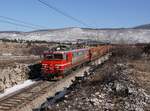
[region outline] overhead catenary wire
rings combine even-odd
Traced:
[[[44,2],[46,1],[38,0],[39,2],[48,7],[51,9],[52,9],[64,16],[74,21],[83,25],[87,27],[91,27],[89,25],[81,20],[78,19],[63,11],[62,11],[56,7],[51,5],[51,4]]]
[[[21,27],[33,29],[38,29],[30,26],[27,26],[25,25],[12,22],[4,20],[0,20],[0,22],[9,24]]]
[[[0,18],[5,19],[10,21],[17,22],[17,24],[20,23],[18,24],[22,23],[20,24],[24,25],[28,27],[32,27],[36,29],[37,29],[41,28],[39,29],[43,28],[47,28],[47,27],[39,25],[34,24],[20,20],[8,17],[4,16],[1,16],[0,14]],[[15,22],[14,24],[16,24]]]

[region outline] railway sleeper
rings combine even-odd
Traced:
[[[18,98],[14,101],[12,101],[17,103],[15,104],[20,104],[26,100],[27,99],[21,99],[19,98],[18,100]],[[8,103],[8,102],[4,102],[7,103]],[[9,102],[9,103],[10,103],[11,102]]]
[[[38,97],[39,94],[35,93],[36,94],[29,96],[31,97],[26,98],[26,101],[29,101],[35,99],[37,97]]]
[[[36,96],[39,96],[47,93],[47,91],[43,90],[45,91],[39,91],[37,95],[36,93]]]
[[[38,93],[36,92],[32,93],[31,97],[35,97],[33,96],[37,97],[38,95],[47,93],[47,91],[43,90],[41,90],[37,92],[40,92]]]
[[[32,100],[37,99],[35,98],[39,96],[39,94],[34,94],[36,95],[32,95],[29,99],[29,100],[32,99]]]
[[[0,105],[0,111],[11,111],[11,108],[9,107],[1,107]]]
[[[14,100],[14,99],[18,101],[21,101],[27,99],[23,97],[14,97],[10,99],[11,101],[11,99]]]
[[[42,91],[41,92],[40,90],[39,95],[42,94],[46,94],[48,92],[44,90]]]
[[[5,103],[1,103],[1,106],[12,107],[15,105],[13,104]]]
[[[27,97],[16,97],[12,98],[17,100],[15,101],[19,101],[17,102],[23,101],[27,99]]]
[[[20,108],[25,105],[30,104],[29,102],[33,100],[39,96],[37,94],[36,96],[26,99],[26,101],[25,101],[18,106],[18,108]]]
[[[41,88],[39,87],[35,87],[37,88],[31,89],[31,92],[36,92],[41,90]],[[41,87],[42,87],[42,86],[41,85]]]
[[[36,94],[37,91],[28,91],[27,93],[31,95]]]
[[[26,98],[24,99],[31,97],[33,95],[31,93],[27,93],[25,94],[21,95],[23,94],[17,96],[20,98]]]
[[[18,103],[20,102],[16,101],[8,101],[3,103],[10,104],[18,105]],[[0,103],[0,105],[1,105],[1,104]]]
[[[16,105],[17,104],[19,104],[25,101],[27,99],[18,98],[20,99],[16,98],[15,100],[13,99],[10,100],[4,103],[12,104],[12,103]]]

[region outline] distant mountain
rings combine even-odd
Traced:
[[[13,33],[18,34],[22,32],[20,31],[0,31],[0,33]]]
[[[74,41],[78,39],[89,39],[105,41],[109,41],[113,43],[141,43],[150,42],[150,31],[148,28],[149,25],[147,25],[147,28],[139,28],[139,26],[134,28],[125,28],[111,29],[113,28],[105,29],[98,29],[84,28],[74,27],[58,29],[47,29],[39,30],[28,32],[21,32],[11,31],[7,32],[7,31],[0,32],[0,40],[1,38],[14,39],[31,40],[37,40],[54,41]]]
[[[144,24],[146,25],[141,25],[133,28],[137,29],[150,29],[150,24]]]

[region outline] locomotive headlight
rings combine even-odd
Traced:
[[[59,64],[55,65],[55,68],[60,70],[61,68],[62,70],[63,66]]]
[[[59,69],[60,66],[55,66],[56,69]]]
[[[47,64],[42,64],[42,68],[46,68],[47,66]]]
[[[58,69],[62,67],[58,64],[54,66],[56,67],[54,68],[56,68]]]

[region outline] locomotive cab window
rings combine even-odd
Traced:
[[[63,54],[48,54],[44,56],[45,59],[50,60],[62,60],[66,59],[66,56]]]
[[[58,59],[59,60],[64,59],[63,54],[54,54],[54,59]]]
[[[47,54],[49,55],[44,55],[44,59],[49,59],[47,60],[53,59],[53,55],[51,54]]]

